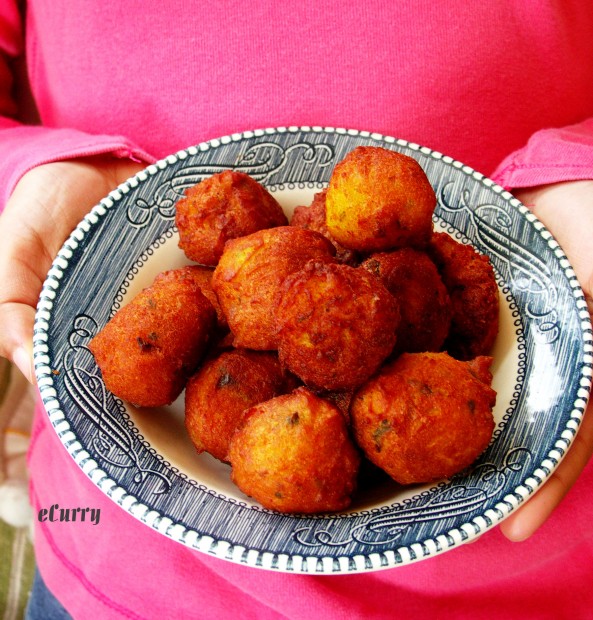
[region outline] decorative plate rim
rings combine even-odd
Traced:
[[[416,143],[374,132],[341,128],[313,126],[287,126],[235,133],[185,148],[150,165],[121,184],[96,204],[77,226],[63,245],[53,262],[42,288],[35,317],[33,354],[38,388],[49,419],[65,448],[89,479],[122,508],[142,522],[175,541],[219,558],[254,567],[294,573],[323,574],[344,574],[397,567],[438,555],[475,538],[501,522],[538,490],[561,462],[578,432],[591,393],[593,360],[593,339],[591,321],[584,295],[572,267],[560,246],[538,218],[506,190],[481,173],[451,157]],[[583,343],[581,366],[578,373],[579,387],[567,422],[554,447],[534,470],[516,487],[494,506],[475,518],[436,537],[406,546],[364,555],[329,556],[325,555],[292,555],[232,544],[221,537],[217,539],[180,524],[150,508],[103,471],[72,430],[59,401],[49,355],[48,332],[52,308],[63,278],[80,243],[101,221],[117,202],[129,192],[162,170],[193,155],[239,141],[285,133],[314,133],[339,134],[367,139],[374,142],[401,146],[452,166],[498,194],[532,224],[556,256],[570,287],[581,324]],[[188,478],[178,469],[174,474]]]

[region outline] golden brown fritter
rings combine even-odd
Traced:
[[[253,407],[245,414],[244,421],[231,440],[230,455],[233,482],[245,493],[267,508],[283,512],[308,513],[327,512],[345,509],[351,503],[351,496],[355,489],[360,456],[350,437],[344,416],[333,404],[316,396],[306,388],[298,388],[289,394],[277,397]]]
[[[278,332],[278,351],[282,363],[309,386],[327,390],[350,390],[359,386],[374,373],[392,350],[396,340],[396,331],[399,318],[398,303],[378,279],[363,269],[336,263],[310,261],[303,269],[287,277],[282,285],[280,302],[275,312]]]
[[[262,230],[242,238],[229,241],[213,275],[212,284],[234,337],[234,346],[262,350],[276,350],[277,341],[274,317],[274,310],[278,302],[280,287],[287,275],[298,270],[311,259],[333,260],[334,246],[319,233],[290,226]]]
[[[299,206],[295,208],[290,225],[316,231],[322,234],[331,241],[336,249],[336,261],[354,266],[361,262],[357,253],[344,247],[332,238],[328,230],[326,222],[326,195],[327,189],[315,194],[313,200],[309,206]]]
[[[429,242],[433,227],[432,217],[436,204],[436,196],[424,171],[418,162],[411,157],[381,147],[359,146],[352,151],[336,165],[331,176],[326,196],[326,222],[329,233],[340,244],[349,249],[368,253],[410,246],[423,247]]]
[[[316,392],[317,395],[334,404],[343,414],[348,424],[350,420],[349,411],[350,404],[353,396],[353,390],[349,390],[347,391],[322,391]]]
[[[358,444],[369,459],[401,484],[424,483],[450,477],[471,465],[486,448],[491,440],[494,427],[493,410],[497,394],[490,386],[492,377],[489,371],[491,358],[481,357],[471,362],[458,361],[445,353],[404,353],[393,362],[383,367],[379,374],[367,382],[354,396],[350,410],[353,430]]]
[[[397,337],[394,353],[411,352],[436,351],[440,350],[448,334],[451,320],[451,302],[446,288],[435,265],[425,252],[410,248],[404,248],[390,252],[374,254],[362,263],[362,267],[377,276],[398,301],[401,317],[397,331]]]
[[[210,301],[216,311],[218,327],[222,333],[228,330],[228,325],[225,317],[216,295],[212,287],[212,282],[213,268],[200,265],[190,265],[175,271],[186,270],[188,274],[192,276],[200,288],[205,297]]]
[[[185,269],[168,271],[157,276],[152,285],[142,291],[129,303],[120,309],[98,334],[90,341],[89,347],[101,371],[107,389],[120,398],[137,406],[152,407],[170,404],[177,398],[185,386],[187,380],[202,359],[215,328],[216,312],[190,273]]]
[[[480,254],[473,247],[458,242],[445,233],[434,233],[428,251],[438,268],[451,300],[452,316],[450,331],[443,348],[457,359],[468,360],[481,355],[489,354],[496,339],[499,327],[499,298],[498,289],[493,268],[488,257]]]
[[[185,425],[189,435],[198,453],[205,451],[221,461],[227,461],[230,440],[242,418],[244,411],[250,407],[284,393],[296,387],[296,379],[287,375],[283,370],[275,353],[236,349],[221,353],[218,357],[208,360],[188,381],[185,394]]]
[[[259,183],[247,174],[237,171],[227,170],[213,175],[187,190],[184,197],[177,203],[175,220],[179,233],[179,246],[190,259],[204,265],[215,266],[220,258],[227,240],[243,236],[265,228],[287,225],[288,221],[281,207],[273,196]]]

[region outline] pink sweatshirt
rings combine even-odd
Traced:
[[[420,143],[465,162],[508,188],[593,177],[593,3],[582,0],[417,1],[409,2],[322,0],[313,4],[299,1],[207,2],[127,0],[29,0],[25,19],[18,14],[18,0],[0,2],[0,204],[4,202],[23,172],[44,162],[104,152],[149,162],[201,141],[244,130],[282,125],[337,126],[374,131]],[[102,508],[99,526],[72,527],[46,522],[35,524],[38,565],[48,585],[76,618],[277,618],[374,619],[399,617],[488,618],[586,618],[593,612],[593,467],[591,463],[558,510],[537,534],[524,544],[511,544],[494,528],[476,542],[414,565],[373,573],[335,577],[298,576],[247,568],[192,551],[141,524],[98,490],[67,454],[42,410],[37,413],[30,452],[31,490],[35,511],[53,504]],[[17,122],[12,79],[16,58],[25,53],[31,85],[41,117],[40,126],[24,126]]]

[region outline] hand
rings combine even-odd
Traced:
[[[531,209],[554,236],[568,257],[586,296],[589,312],[593,312],[593,246],[591,239],[593,232],[593,181],[577,181],[549,185],[515,192],[515,196]],[[500,528],[504,535],[512,541],[522,541],[529,537],[544,523],[578,478],[593,453],[593,402],[590,402],[578,433],[567,454],[555,471],[538,492],[522,507],[501,523]]]
[[[74,160],[44,164],[25,173],[16,186],[0,218],[0,238],[2,242],[0,249],[0,355],[13,361],[29,381],[34,383],[32,352],[33,328],[36,304],[46,275],[54,258],[70,233],[92,207],[118,185],[143,168],[142,164],[125,159],[117,159],[108,155],[102,155]]]

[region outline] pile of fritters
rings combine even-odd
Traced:
[[[227,170],[192,187],[178,204],[176,221],[181,247],[196,265],[165,273],[115,315],[89,345],[112,393],[137,405],[148,407],[169,404],[185,389],[185,425],[195,448],[231,465],[231,477],[240,489],[266,507],[283,512],[315,513],[346,509],[356,491],[361,463],[367,459],[401,484],[426,483],[451,476],[470,466],[490,443],[494,426],[492,411],[495,403],[489,355],[498,331],[498,288],[489,259],[445,234],[432,231],[436,196],[426,175],[416,159],[381,147],[365,146],[354,149],[335,167],[327,189],[315,195],[311,205],[298,206],[290,223],[265,187],[243,173]]]

